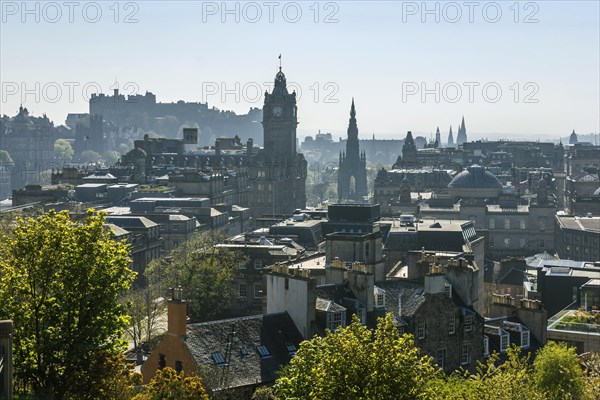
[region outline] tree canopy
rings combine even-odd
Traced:
[[[123,351],[122,332],[129,323],[124,308],[119,302],[119,294],[130,287],[135,275],[129,268],[130,262],[127,245],[112,240],[104,228],[104,214],[94,215],[91,209],[82,223],[73,223],[66,212],[57,213],[52,211],[37,218],[18,218],[14,229],[0,240],[0,319],[12,319],[14,323],[14,374],[17,390],[33,393],[34,398],[56,400],[88,397],[79,390],[91,390],[96,377],[94,366],[103,364],[103,356],[115,355]]]
[[[146,269],[149,284],[157,286],[162,293],[166,293],[170,287],[181,286],[188,301],[188,316],[192,322],[213,320],[224,317],[237,297],[231,283],[237,272],[241,258],[229,250],[214,246],[222,240],[222,236],[212,232],[196,233],[191,239],[183,243],[172,251],[170,256],[153,261]]]
[[[178,374],[171,367],[169,367],[159,370],[143,392],[135,396],[132,400],[208,400],[208,396],[202,384],[201,378],[195,375],[185,376],[183,371]]]
[[[54,149],[55,157],[59,158],[59,159],[67,161],[71,161],[74,155],[74,151],[72,147],[70,142],[64,139],[57,139],[54,144]]]
[[[405,399],[423,399],[432,398],[434,389],[431,384],[438,373],[430,357],[421,355],[410,335],[400,336],[392,315],[388,314],[385,319],[381,319],[375,332],[360,324],[356,317],[351,325],[333,332],[328,332],[325,337],[316,337],[309,341],[303,342],[291,362],[282,369],[280,377],[274,387],[275,396],[282,399],[346,399],[350,400]]]

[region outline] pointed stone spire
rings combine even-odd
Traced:
[[[350,115],[352,119],[354,119],[356,115],[354,100],[354,98],[353,96],[352,101]]]
[[[454,147],[454,141],[453,136],[452,127],[451,125],[449,129],[448,140],[448,147]]]

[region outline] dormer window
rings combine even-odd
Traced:
[[[374,304],[375,308],[385,308],[385,293],[382,289],[376,288],[374,294]]]
[[[529,348],[530,346],[530,331],[528,330],[523,330],[520,335],[521,335],[521,348],[524,349]]]
[[[327,327],[330,331],[334,331],[339,327],[344,327],[345,317],[345,312],[341,311],[343,312],[328,312],[327,315]]]
[[[501,353],[505,353],[507,350],[510,344],[510,339],[508,333],[502,330],[501,329],[500,342],[500,351]]]
[[[224,366],[226,363],[224,355],[220,352],[215,352],[211,354],[214,361],[215,365],[220,366]]]

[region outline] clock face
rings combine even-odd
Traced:
[[[272,112],[273,116],[277,117],[281,117],[283,115],[283,111],[282,107],[278,106],[274,106],[276,107],[273,107]]]

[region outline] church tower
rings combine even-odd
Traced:
[[[280,66],[279,70],[275,77],[274,86],[272,93],[265,92],[265,97],[263,109],[263,128],[264,148],[258,151],[252,158],[249,169],[250,187],[250,208],[254,217],[259,217],[263,215],[290,215],[297,209],[302,209],[306,207],[305,185],[307,173],[307,164],[302,154],[298,154],[296,147],[297,109],[295,92],[289,93],[287,89],[285,76]]]
[[[462,118],[457,137],[457,145],[459,146],[467,142],[467,137],[465,125],[464,116]]]
[[[454,146],[454,141],[453,136],[452,127],[451,125],[449,129],[448,140],[447,147],[453,148]]]
[[[417,162],[417,149],[411,131],[408,131],[406,137],[404,141],[402,152],[402,165],[415,165]]]
[[[353,98],[351,106],[349,125],[347,131],[347,136],[346,149],[345,153],[340,152],[338,175],[338,201],[351,200],[355,202],[364,202],[368,192],[366,170],[366,153],[360,152],[355,107]]]
[[[441,136],[440,132],[439,127],[437,127],[436,132],[436,136],[434,144],[435,149],[436,148],[441,148],[442,146]]]

